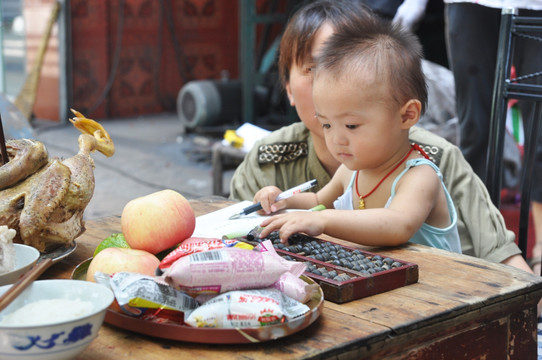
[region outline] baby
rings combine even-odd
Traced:
[[[260,236],[265,238],[271,231],[279,229],[281,240],[285,243],[290,235],[300,232],[313,236],[324,234],[365,245],[378,246],[396,246],[409,241],[457,252],[461,252],[456,223],[457,217],[451,198],[443,183],[440,171],[419,148],[409,143],[409,129],[417,123],[425,108],[427,92],[421,65],[421,46],[414,35],[390,23],[376,20],[358,21],[334,33],[324,45],[316,61],[312,94],[317,118],[323,128],[326,146],[341,165],[329,183],[317,193],[298,194],[288,199],[274,202],[281,190],[273,186],[264,187],[256,193],[254,200],[262,203],[263,211],[268,214],[286,208],[310,208],[323,203],[329,210],[317,212],[292,212],[271,217],[260,224],[265,227]]]

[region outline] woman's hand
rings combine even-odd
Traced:
[[[264,220],[260,225],[264,228],[260,235],[260,238],[265,238],[273,231],[279,229],[279,235],[282,243],[287,243],[289,237],[296,233],[304,233],[310,236],[317,236],[323,233],[325,226],[324,222],[325,218],[322,214],[322,212],[315,212],[295,211],[289,213],[276,215]]]

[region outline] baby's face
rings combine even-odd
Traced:
[[[323,130],[327,147],[335,158],[352,170],[357,170],[377,167],[388,159],[394,151],[394,145],[402,143],[404,134],[400,126],[401,118],[399,105],[390,98],[388,86],[379,81],[371,74],[363,74],[359,76],[349,74],[336,78],[326,74],[324,70],[315,76],[313,83],[313,100],[317,118]]]

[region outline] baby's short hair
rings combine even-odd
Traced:
[[[323,72],[338,79],[346,76],[351,79],[355,79],[356,74],[367,74],[367,70],[373,73],[375,81],[385,81],[390,89],[390,93],[395,101],[401,106],[411,99],[418,99],[422,104],[422,115],[425,110],[427,102],[427,88],[421,62],[423,55],[421,44],[416,36],[407,30],[386,20],[368,22],[360,21],[337,27],[334,33],[326,42],[316,61],[316,76]]]

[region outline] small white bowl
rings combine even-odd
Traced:
[[[15,268],[11,271],[0,275],[0,286],[15,283],[20,277],[34,266],[38,260],[40,256],[40,252],[35,248],[27,245],[19,244],[14,244],[15,252]]]
[[[105,317],[106,310],[114,300],[113,292],[105,286],[96,283],[79,280],[63,280],[43,280],[35,281],[26,289],[6,308],[0,314],[0,359],[26,359],[30,360],[37,359],[50,360],[70,359],[82,352],[92,341],[96,337]],[[53,320],[47,324],[41,325],[5,325],[1,323],[5,316],[30,303],[46,299],[58,299],[86,301],[92,303],[92,308],[88,315],[64,321]],[[7,291],[12,285],[0,286],[0,295]]]

